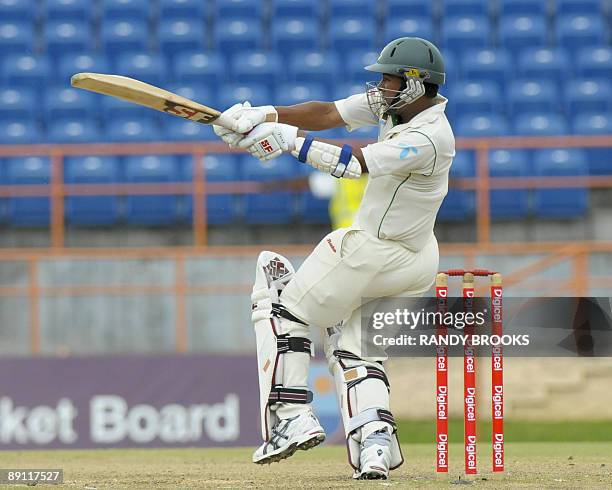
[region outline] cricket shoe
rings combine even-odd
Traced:
[[[355,471],[353,477],[355,479],[366,480],[387,479],[389,474],[389,469],[391,457],[391,436],[386,428],[370,434],[361,444],[360,457],[360,469]]]
[[[254,452],[252,460],[257,464],[268,464],[280,461],[291,456],[298,450],[308,450],[322,443],[325,439],[325,433],[317,418],[312,411],[309,410],[296,416],[281,420],[272,428],[271,433],[272,435],[269,440],[265,442]]]

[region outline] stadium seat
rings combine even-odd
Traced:
[[[146,225],[167,225],[174,224],[178,219],[178,196],[168,195],[147,195],[145,196],[128,196],[126,200],[126,220],[129,224]],[[151,183],[180,182],[181,178],[176,157],[169,156],[145,155],[147,156],[134,156],[125,158],[124,163],[126,183]]]
[[[166,20],[177,19],[203,20],[206,14],[205,7],[206,4],[200,0],[158,0],[159,4],[158,5],[159,17]]]
[[[140,119],[148,121],[154,120],[159,121],[163,117],[161,113],[146,107],[135,104],[113,97],[101,97],[98,99],[100,110],[101,122],[107,124],[111,124],[118,119],[131,119],[135,120]]]
[[[271,46],[278,53],[286,57],[295,51],[307,49],[314,50],[321,48],[319,28],[319,24],[314,19],[306,18],[285,18],[276,18],[271,27]]]
[[[366,85],[363,83],[359,83],[349,82],[347,83],[341,83],[333,86],[332,89],[331,100],[338,100],[343,99],[355,94],[364,93],[366,90]],[[376,74],[372,73],[372,81],[377,80]]]
[[[38,157],[28,157],[24,158],[14,158],[8,159],[5,170],[6,182],[10,185],[34,185],[49,184],[51,176],[51,166],[48,158]],[[48,197],[12,197],[8,203],[8,215],[11,226],[48,226],[50,215],[50,202]]]
[[[158,36],[158,40],[161,52],[168,57],[173,57],[182,52],[203,51],[205,44],[204,34],[201,21],[197,19],[182,20],[181,18],[174,20],[165,20],[160,22]]]
[[[518,67],[519,75],[527,79],[540,80],[550,80],[558,83],[568,77],[567,69],[570,64],[570,60],[568,54],[564,49],[536,48],[527,48],[521,51],[518,58]]]
[[[117,68],[117,72],[123,75],[141,80],[147,83],[160,86],[165,79],[168,69],[166,61],[162,56],[145,52],[134,52],[123,54],[119,56],[116,64]]]
[[[524,15],[543,16],[547,14],[547,2],[530,0],[499,0],[498,7],[498,13],[501,17],[509,15]]]
[[[73,74],[81,72],[86,72],[109,73],[113,71],[105,55],[95,54],[83,53],[78,55],[70,54],[59,58],[58,74],[59,78],[59,83],[69,84],[70,79]]]
[[[312,190],[312,185],[309,179],[309,189],[298,194],[298,211],[300,222],[310,224],[325,224],[329,226],[330,218],[329,206],[330,202],[329,198],[318,197]],[[322,179],[331,179],[331,181],[327,180],[327,184],[331,186],[337,185],[338,180],[328,175],[321,174],[319,171],[307,165],[303,165],[300,169],[301,177],[305,179],[313,174],[318,173],[317,178]],[[315,186],[319,185],[320,180],[315,180]]]
[[[509,115],[519,115],[528,112],[533,112],[537,111],[550,112],[560,111],[562,102],[557,85],[549,80],[538,81],[533,79],[516,79],[511,82],[507,91],[507,106]]]
[[[378,16],[378,8],[379,3],[368,0],[329,0],[329,6],[330,22],[335,23],[337,19],[349,17],[355,18],[374,19]]]
[[[344,72],[347,81],[354,83],[364,83],[375,79],[380,78],[380,74],[366,70],[365,66],[375,63],[378,57],[379,52],[371,50],[365,51],[358,51],[347,53],[343,58],[345,61]]]
[[[218,19],[246,19],[259,21],[262,17],[264,2],[260,1],[244,0],[216,0],[216,13]]]
[[[335,18],[329,28],[329,42],[330,48],[338,53],[344,53],[350,50],[356,50],[360,49],[367,50],[376,48],[376,25],[372,17],[351,17]],[[368,3],[374,4],[372,1]]]
[[[430,0],[386,0],[386,19],[411,16],[420,17],[431,17],[433,13],[433,7],[434,3]]]
[[[103,23],[101,33],[101,41],[103,49],[108,56],[113,57],[128,51],[146,51],[149,47],[149,35],[146,21],[140,16],[130,20],[114,20]]]
[[[518,219],[526,217],[529,213],[529,190],[507,189],[501,189],[499,190],[492,190],[490,196],[490,204],[491,216],[496,219]],[[526,151],[520,150],[493,150],[489,156],[489,173],[491,177],[519,177],[529,175],[528,157]]]
[[[273,88],[278,73],[281,73],[282,63],[279,55],[273,52],[257,51],[253,52],[243,52],[236,55],[233,60],[232,65],[232,80],[240,80],[250,84],[261,84]]]
[[[38,112],[37,108],[40,104],[39,97],[35,97],[35,91],[27,88],[5,88],[0,90],[0,120],[8,120],[25,117],[29,119],[33,119],[38,116]]]
[[[119,206],[119,199],[115,196],[67,196],[65,206],[66,222],[71,225],[112,225],[118,222],[120,213]],[[117,157],[106,157],[91,156],[87,157],[67,157],[65,161],[64,175],[66,184],[86,184],[117,183],[121,181],[118,161]]]
[[[4,22],[0,23],[0,50],[3,54],[16,53],[22,54],[27,53],[33,53],[35,42],[34,28],[31,22],[17,21],[12,22]]]
[[[269,86],[262,84],[246,84],[233,83],[229,84],[225,84],[222,91],[218,95],[217,100],[220,108],[225,109],[239,102],[249,101],[252,106],[266,105],[271,103],[271,92]]]
[[[199,160],[204,166],[204,170],[206,182],[223,182],[236,181],[240,180],[239,171],[242,156],[231,154],[209,154]],[[227,194],[218,194],[208,193],[206,199],[207,223],[212,225],[232,223],[239,219],[238,202],[241,198],[241,195]],[[191,222],[193,218],[193,196],[185,196],[185,214],[184,218],[187,222]],[[184,170],[184,180],[189,181],[193,181],[193,161],[191,157],[187,157],[186,165],[183,166]]]
[[[486,0],[443,0],[441,6],[445,16],[489,16],[489,7],[490,3]]]
[[[23,88],[31,88],[40,91],[45,88],[47,80],[50,75],[50,64],[48,58],[28,55],[10,55],[5,58],[3,65],[4,80],[8,85]]]
[[[333,82],[339,65],[336,56],[328,52],[308,51],[306,52],[300,52],[289,62],[289,79],[297,83],[314,82],[329,84]]]
[[[450,185],[447,195],[442,204],[438,213],[438,219],[442,221],[453,221],[464,220],[473,216],[475,208],[475,195],[474,191],[463,191],[454,188]],[[475,157],[473,152],[459,150],[453,160],[450,170],[450,178],[467,178],[475,176]]]
[[[310,0],[271,0],[271,15],[273,19],[280,18],[297,18],[318,20],[320,16],[321,5],[320,2],[313,2]]]
[[[568,133],[568,126],[565,117],[555,113],[537,112],[520,114],[516,117],[514,123],[514,131],[516,135],[535,136],[563,135]]]
[[[220,18],[215,25],[215,45],[217,50],[227,56],[232,56],[242,51],[249,50],[251,51],[261,49],[263,42],[263,32],[259,21],[253,23],[252,19],[244,20],[231,20]]]
[[[249,224],[286,224],[292,222],[294,211],[294,194],[286,191],[246,194],[244,198],[245,208],[245,221]],[[245,180],[262,182],[267,181],[276,181],[294,178],[298,176],[297,161],[291,155],[283,155],[267,162],[262,162],[250,156],[244,156],[243,173]]]
[[[569,114],[591,111],[595,112],[612,110],[612,89],[610,80],[600,79],[574,79],[568,81],[565,86],[565,93],[563,98],[566,105],[566,108]]]
[[[98,141],[100,137],[99,127],[91,120],[84,119],[80,116],[76,116],[78,117],[57,119],[48,122],[48,137],[49,141],[57,143],[86,143]]]
[[[66,118],[71,118],[76,119],[80,118],[87,119],[95,119],[99,117],[97,99],[94,94],[67,86],[55,86],[47,89],[44,107],[44,119],[49,123],[57,119]]]
[[[277,86],[276,94],[275,105],[292,105],[313,100],[324,101],[329,101],[329,96],[327,86],[320,83],[297,84],[292,82]]]
[[[411,15],[403,18],[389,18],[385,24],[383,42],[386,44],[399,37],[420,37],[426,39],[434,39],[434,33],[433,24],[430,17],[414,17]]]
[[[144,21],[148,20],[151,10],[149,0],[100,0],[100,9],[104,22],[111,20],[139,20]]]
[[[556,6],[557,14],[593,15],[600,15],[603,13],[603,9],[605,2],[601,0],[556,0]]]
[[[0,144],[25,144],[40,143],[45,139],[41,130],[37,123],[32,119],[13,118],[15,119],[0,120]]]
[[[90,2],[87,0],[46,0],[43,4],[43,14],[47,21],[74,21],[89,22],[93,11]]]
[[[445,51],[451,51],[457,53],[461,53],[468,49],[481,48],[490,45],[491,41],[491,31],[489,21],[485,16],[466,16],[460,17],[444,18],[442,31],[443,45]]]
[[[459,67],[458,62],[458,57],[455,52],[446,50],[442,50],[441,53],[443,57],[446,75],[445,80],[445,84],[446,86],[442,89],[447,90],[450,85],[456,81],[460,79]]]
[[[564,15],[557,18],[557,25],[556,36],[558,44],[570,50],[575,52],[580,48],[602,44],[605,42],[605,32],[604,23],[601,16],[593,15]]]
[[[79,53],[90,50],[92,46],[92,35],[90,26],[86,23],[77,21],[63,21],[50,21],[45,24],[44,36],[46,47],[46,52],[52,56],[63,55],[71,53]]]
[[[536,189],[534,193],[534,206],[536,215],[541,218],[577,218],[585,215],[588,210],[588,189],[579,187],[548,189]],[[578,149],[557,149],[553,150],[539,150],[534,153],[534,171],[537,176],[576,176],[587,175],[588,171],[585,153]]]
[[[127,118],[129,117],[121,118],[117,117],[107,122],[106,127],[105,135],[108,140],[116,142],[157,141],[163,139],[157,121],[146,119],[139,117]]]
[[[609,46],[600,46],[598,47],[594,47],[584,48],[580,50],[577,59],[578,71],[581,76],[592,78],[605,78],[609,80],[612,79],[612,48]]]
[[[530,15],[518,15],[516,16],[510,16],[502,17],[500,21],[499,32],[499,41],[500,45],[509,50],[518,50],[534,46],[546,45],[548,35],[547,30],[547,22],[545,17],[537,17]]]
[[[509,127],[508,120],[499,114],[475,114],[473,115],[458,115],[455,127],[458,136],[469,137],[482,137],[506,135],[509,133]]]
[[[31,21],[36,19],[36,0],[0,0],[0,18],[7,22]]]
[[[162,120],[162,128],[163,140],[168,141],[219,141],[218,137],[215,135],[211,126],[181,119],[177,117],[167,117]]]
[[[511,73],[511,67],[513,66],[509,53],[504,49],[490,49],[488,48],[469,51],[462,56],[461,63],[461,72],[463,77],[468,80],[481,81],[491,81],[497,83],[499,87],[503,89],[505,87]]]
[[[199,83],[191,83],[187,84],[183,83],[171,83],[165,86],[169,91],[198,102],[214,107],[217,105],[216,100],[216,91],[207,85]]]
[[[612,112],[584,112],[575,114],[572,120],[572,129],[574,134],[581,135],[608,135],[612,134]],[[595,175],[612,175],[612,148],[608,147],[603,147],[599,148],[589,148],[584,150],[587,156],[588,165],[590,174]]]
[[[464,115],[476,113],[496,113],[503,109],[501,101],[502,99],[499,87],[494,82],[486,81],[482,82],[478,81],[466,81],[453,84],[449,89],[449,103],[447,111],[452,115]]]
[[[188,84],[196,83],[209,85],[212,89],[217,90],[223,79],[223,74],[228,72],[225,60],[217,53],[207,53],[193,52],[191,53],[180,53],[174,60],[174,68],[173,72],[177,82]]]

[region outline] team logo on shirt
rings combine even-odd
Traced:
[[[399,143],[401,144],[397,145],[402,149],[399,157],[400,159],[404,159],[410,156],[411,153],[415,155],[418,154],[418,150],[416,147],[409,145]]]

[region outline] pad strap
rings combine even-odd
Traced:
[[[276,317],[281,317],[289,320],[304,325],[308,325],[296,317],[287,310],[282,304],[278,303],[272,303],[272,315]]]
[[[312,356],[314,356],[314,351],[312,342],[310,339],[302,337],[291,337],[287,334],[277,336],[277,353],[282,354],[289,352],[302,352],[310,354]]]
[[[313,398],[313,394],[311,390],[292,388],[286,388],[281,386],[272,387],[268,400],[269,406],[278,403],[286,403],[307,404],[312,402]]]
[[[384,382],[388,389],[390,388],[390,384],[386,375],[383,371],[377,368],[368,366],[366,369],[366,374],[363,378],[355,379],[347,383],[347,389],[350,389],[366,379],[378,379]]]
[[[348,433],[351,433],[370,422],[379,421],[387,423],[392,426],[394,433],[397,429],[397,427],[393,416],[390,411],[380,408],[371,408],[363,411],[357,415],[350,418],[348,425]]]

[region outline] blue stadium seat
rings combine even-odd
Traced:
[[[38,157],[28,157],[24,158],[14,158],[8,159],[5,170],[6,182],[10,185],[34,185],[49,184],[51,177],[51,166],[48,158]],[[44,226],[48,225],[50,216],[50,202],[48,197],[14,197],[9,200],[8,207],[8,214],[11,225],[16,226]]]
[[[488,18],[483,16],[466,16],[462,17],[444,18],[442,32],[443,44],[445,51],[452,51],[456,53],[460,53],[467,49],[480,48],[490,45],[491,41],[491,30]]]
[[[525,79],[516,79],[510,82],[509,87],[506,93],[508,112],[511,115],[519,115],[528,112],[533,112],[538,111],[549,112],[560,111],[562,103],[557,85],[549,80]]]
[[[204,34],[201,21],[197,19],[183,20],[176,19],[176,20],[161,21],[159,27],[158,40],[160,48],[163,54],[169,57],[174,56],[181,52],[204,51]]]
[[[555,113],[537,112],[531,113],[524,113],[517,116],[514,122],[514,131],[516,135],[537,136],[560,135],[568,134],[568,125],[564,116]]]
[[[159,121],[163,117],[161,113],[152,109],[125,101],[114,97],[99,97],[100,116],[101,122],[109,127],[116,119],[140,119],[148,121]]]
[[[343,99],[355,94],[363,93],[367,90],[365,84],[361,83],[348,82],[346,83],[341,83],[333,86],[332,89],[331,100],[338,100]],[[372,80],[376,79],[375,74],[372,74]]]
[[[474,191],[464,191],[453,188],[451,185],[438,213],[438,219],[442,221],[453,221],[464,220],[473,216],[475,208],[475,195]],[[457,152],[450,169],[450,178],[467,178],[475,176],[475,157],[473,151],[459,151]]]
[[[210,154],[199,160],[200,164],[204,165],[205,178],[207,182],[227,182],[239,180],[239,169],[242,156],[231,154],[220,154],[216,155]],[[237,204],[240,199],[240,195],[228,194],[215,194],[209,193],[206,198],[207,224],[225,224],[237,221],[239,217],[238,205]],[[193,171],[193,162],[191,157],[187,157],[186,165],[183,166],[184,170],[184,180],[191,182],[194,176]],[[193,214],[193,196],[186,196],[186,212],[184,218],[186,221],[191,222]]]
[[[62,55],[70,53],[80,53],[89,50],[92,46],[92,40],[93,38],[89,24],[77,21],[63,21],[50,21],[45,24],[44,33],[44,37],[46,45],[46,52],[53,56]]]
[[[178,219],[178,197],[171,195],[147,195],[145,196],[128,196],[126,200],[126,220],[129,224],[146,225],[167,225],[174,224]],[[179,182],[181,179],[177,162],[175,156],[165,156],[148,155],[144,156],[134,156],[125,158],[124,164],[126,181],[130,183],[150,183]]]
[[[509,124],[507,119],[499,114],[476,114],[472,115],[458,115],[457,122],[455,126],[457,135],[465,137],[482,137],[506,135],[509,134]]]
[[[35,97],[35,91],[27,88],[5,88],[0,90],[0,120],[7,120],[24,117],[29,119],[33,119],[38,116],[38,107],[40,103],[39,97]]]
[[[584,112],[590,111],[594,112],[612,110],[612,89],[610,80],[600,79],[574,79],[568,81],[565,86],[564,100],[568,113],[572,114],[579,111]]]
[[[491,216],[496,219],[518,219],[526,217],[529,213],[529,191],[516,189],[491,190],[490,199],[490,204]],[[522,150],[493,150],[489,156],[489,172],[491,177],[519,177],[529,175],[529,168],[527,152]]]
[[[276,18],[271,27],[271,45],[273,49],[284,55],[288,55],[294,51],[307,49],[314,50],[321,48],[319,28],[319,24],[314,19],[306,18]]]
[[[43,14],[48,21],[54,21],[58,20],[67,21],[74,21],[89,22],[93,10],[91,4],[88,0],[47,0],[43,4]]]
[[[386,19],[409,16],[422,17],[431,17],[433,12],[433,4],[435,3],[430,0],[386,0]]]
[[[71,118],[76,119],[80,118],[87,119],[94,119],[98,117],[98,107],[96,95],[85,91],[73,88],[69,86],[58,86],[47,89],[44,107],[44,118],[49,123],[57,119],[66,118]]]
[[[286,224],[292,221],[294,212],[294,194],[284,191],[275,192],[247,194],[244,199],[245,207],[245,221],[250,224]],[[243,173],[245,180],[261,182],[294,178],[298,175],[297,162],[291,155],[283,155],[267,162],[262,162],[249,156],[244,157]]]
[[[204,19],[206,14],[205,7],[206,4],[200,0],[158,0],[158,4],[159,18],[167,20],[172,19],[185,19],[200,20]]]
[[[306,83],[304,84],[288,83],[277,86],[275,105],[292,105],[315,100],[324,101],[329,100],[328,90],[326,85],[319,83]]]
[[[105,134],[107,139],[115,142],[158,141],[163,139],[157,121],[150,119],[144,119],[140,117],[116,117],[111,121],[107,121]]]
[[[365,66],[375,63],[380,52],[372,50],[368,50],[366,51],[356,51],[347,53],[342,57],[345,61],[344,72],[347,81],[352,83],[367,82],[380,77],[380,74],[365,70]]]
[[[608,80],[612,79],[612,47],[608,46],[600,46],[596,47],[584,48],[580,50],[577,59],[578,71],[581,76],[592,78],[607,78]]]
[[[290,80],[300,83],[309,82],[316,82],[329,84],[333,82],[339,65],[336,56],[329,52],[308,51],[299,53],[289,62],[289,76]]]
[[[73,225],[112,225],[118,222],[120,213],[119,206],[119,199],[115,196],[68,196],[65,203],[65,211],[67,223]],[[118,161],[117,157],[106,157],[91,156],[87,157],[66,157],[64,173],[66,184],[87,184],[117,183],[121,181]]]
[[[218,137],[215,135],[212,126],[181,119],[177,117],[172,117],[163,118],[163,132],[162,130],[164,140],[173,141],[219,141]]]
[[[36,90],[41,90],[45,87],[47,80],[50,75],[50,65],[49,60],[45,57],[39,57],[28,55],[10,55],[5,58],[3,65],[4,81],[10,86],[14,86],[22,88],[32,88]]]
[[[43,141],[44,137],[38,125],[33,119],[29,119],[15,118],[17,119],[0,120],[0,144],[24,144],[39,143]]]
[[[447,90],[450,85],[456,81],[461,79],[459,71],[458,58],[458,54],[453,51],[446,50],[442,50],[441,53],[443,57],[444,61],[446,75],[445,80],[446,86],[443,88]]]
[[[509,15],[524,15],[543,16],[547,14],[547,2],[530,0],[499,0],[498,8],[498,12],[501,17]]]
[[[534,204],[536,216],[543,218],[577,218],[585,215],[588,210],[588,190],[584,188],[560,188],[558,189],[536,189],[534,193]],[[537,176],[579,176],[588,174],[588,168],[584,152],[578,149],[557,149],[553,150],[539,150],[534,153],[534,171]]]
[[[567,68],[570,64],[568,53],[564,49],[536,48],[527,48],[519,54],[518,61],[518,70],[521,77],[537,80],[550,80],[558,83],[567,77]]]
[[[389,18],[385,24],[383,42],[386,44],[399,37],[420,37],[426,39],[434,39],[434,32],[432,20],[430,17],[418,17],[408,16],[401,18]]]
[[[233,60],[232,65],[232,80],[241,80],[251,84],[262,84],[273,88],[278,73],[282,72],[282,62],[278,54],[272,52],[258,51],[253,52],[243,52],[236,55]]]
[[[442,10],[446,16],[485,16],[489,15],[489,8],[490,2],[486,0],[442,0]]]
[[[237,18],[259,21],[262,17],[264,2],[260,1],[242,0],[216,0],[216,11],[218,19],[229,19],[227,18],[239,19]]]
[[[604,22],[601,15],[592,15],[588,16],[584,15],[566,15],[557,19],[557,25],[556,36],[558,44],[575,52],[580,48],[602,44],[605,42],[605,33]]]
[[[141,17],[137,17],[129,20],[115,20],[106,22],[102,25],[101,36],[101,44],[107,55],[113,56],[130,51],[146,51],[149,47],[149,35],[146,21]]]
[[[100,137],[99,127],[91,120],[84,119],[78,115],[78,117],[57,119],[48,122],[48,138],[51,142],[62,143],[85,143],[98,141]]]
[[[140,20],[144,21],[148,20],[151,10],[151,8],[149,0],[100,0],[100,8],[102,15],[104,21],[113,20]]]
[[[214,107],[217,105],[216,100],[216,91],[207,85],[198,83],[172,83],[164,86],[168,89],[167,90],[203,104]]]
[[[0,50],[4,55],[10,53],[32,53],[34,50],[35,41],[34,28],[31,22],[21,22],[16,21],[12,22],[6,22],[0,23]]]
[[[547,40],[547,20],[543,17],[535,17],[531,15],[504,16],[500,21],[499,32],[499,41],[501,45],[510,50],[518,50],[534,46],[545,45]]]
[[[84,53],[79,55],[69,54],[70,55],[60,57],[58,69],[59,83],[64,83],[68,86],[71,76],[76,73],[83,72],[110,73],[113,71],[105,55]]]
[[[153,54],[146,52],[133,52],[120,55],[116,64],[117,68],[117,72],[124,76],[132,77],[150,84],[157,85],[162,85],[162,81],[165,80],[168,69],[165,58],[159,55]]]
[[[574,134],[585,135],[608,135],[612,134],[612,112],[582,112],[574,115],[572,119],[572,129]],[[612,148],[607,147],[585,149],[589,168],[589,173],[593,175],[612,175]]]
[[[557,14],[595,15],[600,15],[603,13],[605,2],[601,0],[556,0],[556,6]]]
[[[376,46],[376,25],[374,21],[371,17],[344,17],[344,18],[335,18],[329,28],[329,42],[330,48],[341,54],[349,50],[368,49],[374,49]]]
[[[369,0],[329,0],[329,13],[331,17],[330,22],[335,23],[337,19],[349,17],[357,18],[372,19],[376,18],[378,11],[377,13],[378,2],[373,2]]]
[[[181,53],[175,58],[173,71],[175,75],[177,82],[188,84],[194,83],[203,84],[207,84],[216,90],[223,80],[223,75],[227,70],[225,62],[218,53],[207,53],[193,52],[191,53]]]
[[[36,0],[0,0],[0,18],[7,22],[22,21],[33,21],[36,17]]]
[[[271,12],[272,18],[290,18],[288,17],[307,19],[311,18],[317,20],[320,16],[321,5],[320,2],[313,2],[310,0],[272,0],[271,5]]]
[[[314,181],[315,187],[319,187],[322,180],[332,187],[337,185],[337,179],[321,173],[308,165],[304,165],[299,168],[302,178],[309,178],[309,190],[298,193],[298,210],[299,218],[302,223],[315,224],[325,224],[329,225],[330,221],[330,217],[329,206],[330,202],[329,198],[318,197],[312,190],[312,182],[310,178],[312,174],[317,174]]]
[[[452,115],[480,113],[498,113],[503,108],[501,103],[502,99],[499,87],[494,82],[488,81],[465,81],[453,84],[449,89],[449,103],[447,111]]]
[[[233,83],[231,84],[225,84],[222,91],[218,95],[217,100],[220,108],[227,108],[239,102],[249,101],[252,106],[257,106],[270,104],[271,100],[271,92],[269,86],[261,84],[245,84]]]
[[[497,83],[499,87],[503,89],[507,81],[513,65],[509,53],[504,49],[487,49],[470,50],[462,56],[461,63],[461,72],[463,77],[469,80],[480,81],[491,81]]]
[[[221,17],[215,24],[215,46],[219,52],[223,52],[225,56],[230,56],[234,55],[238,52],[246,50],[256,50],[262,48],[263,40],[263,32],[260,22],[253,22],[252,19],[240,20],[226,19]]]

